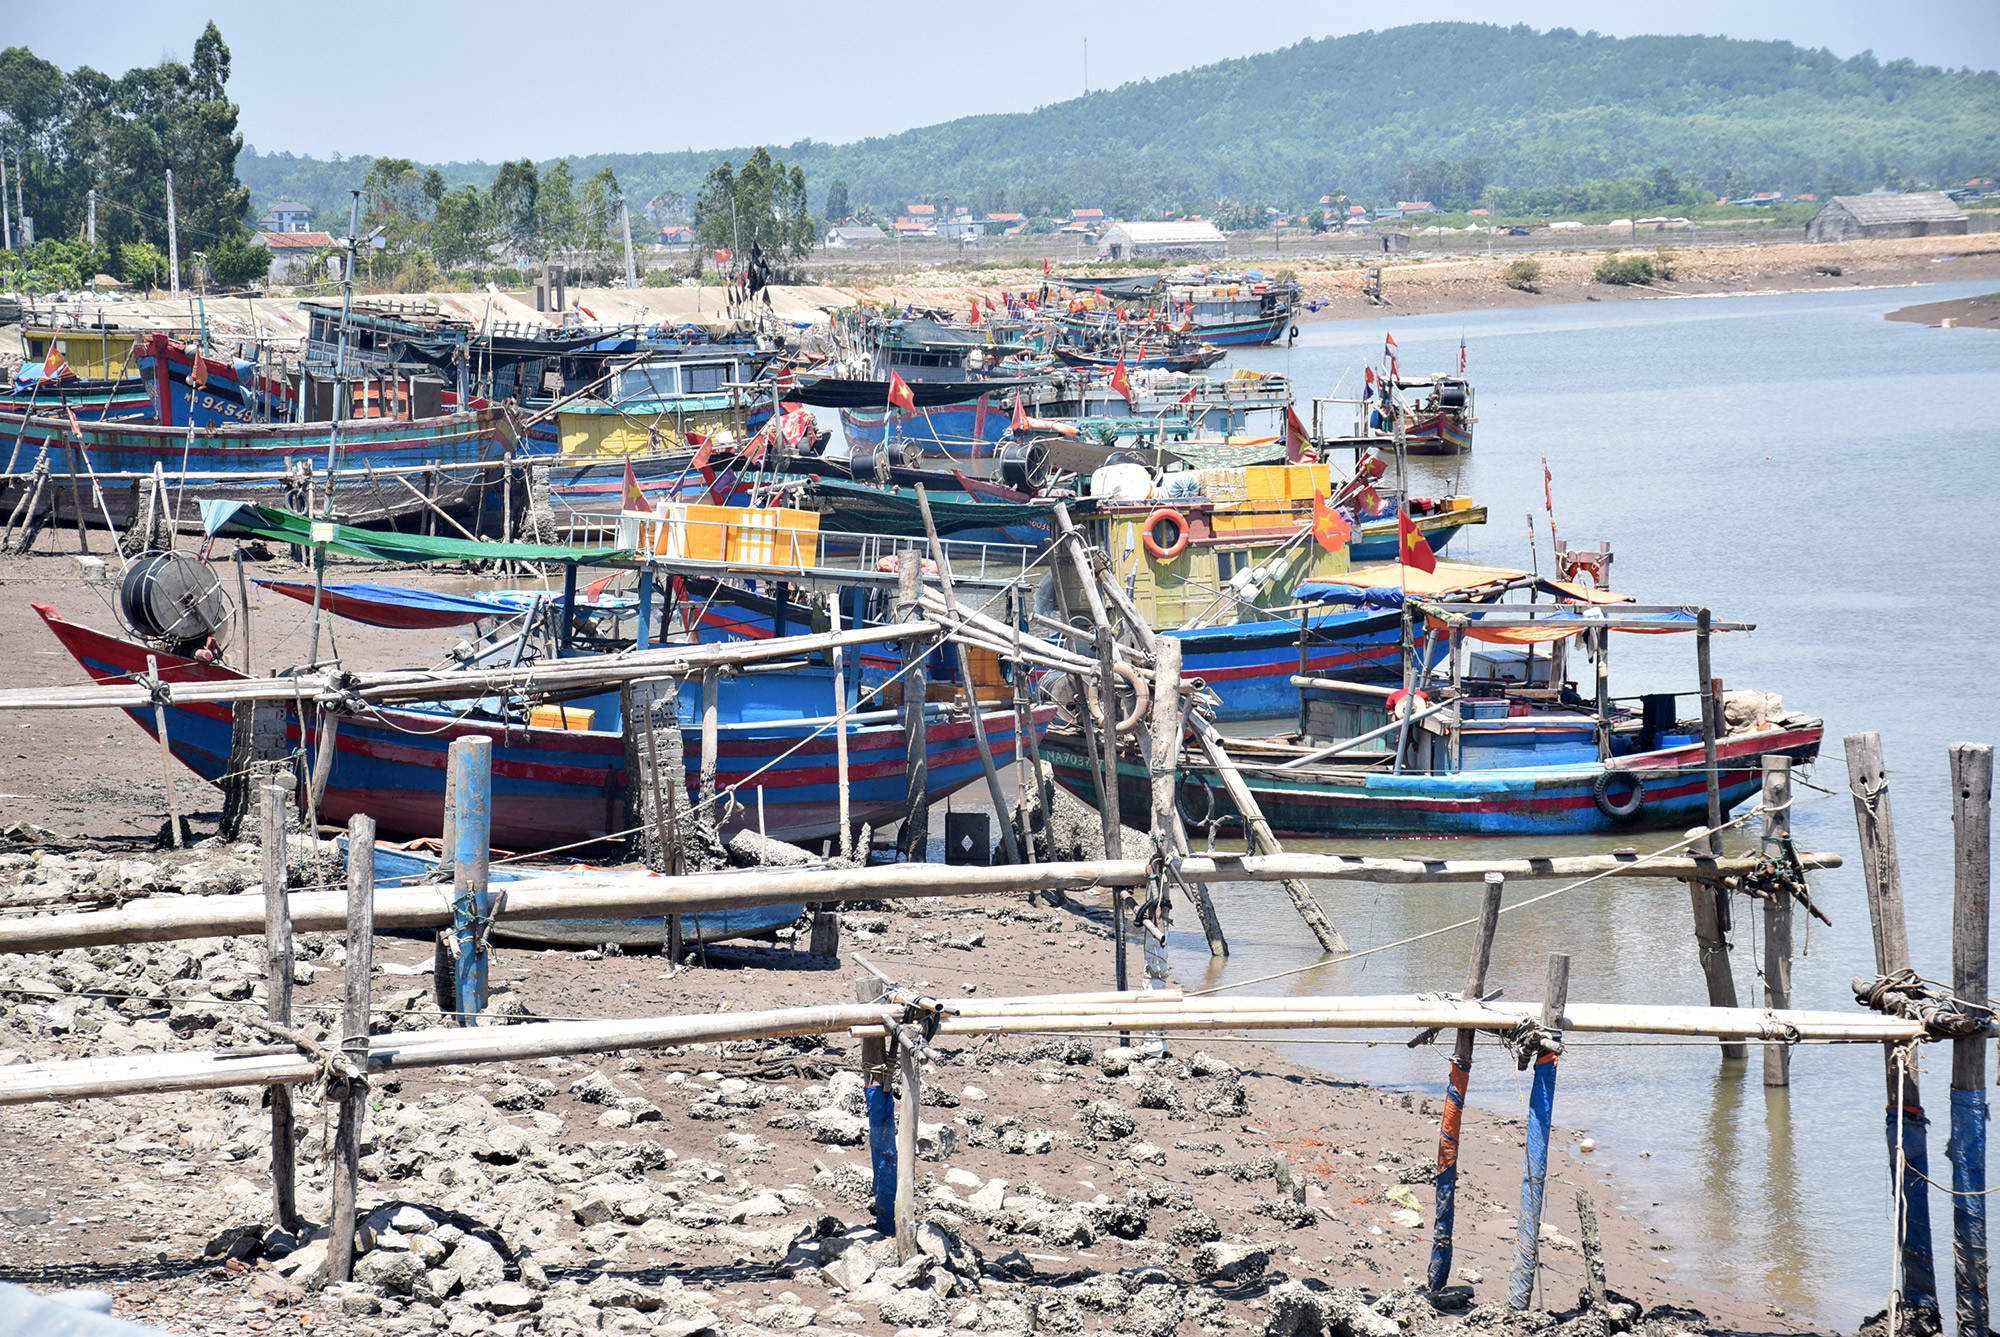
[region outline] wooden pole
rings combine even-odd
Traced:
[[[244,557],[241,543],[237,543],[234,555],[234,562],[238,588],[238,611],[242,661],[241,665],[243,673],[254,675],[255,671],[252,656],[251,614]]]
[[[1152,701],[1152,817],[1154,837],[1163,853],[1170,858],[1185,856],[1189,851],[1188,837],[1177,805],[1183,732],[1180,690],[1182,682],[1182,646],[1178,639],[1168,635],[1155,640],[1154,694]],[[1193,901],[1212,957],[1227,958],[1230,950],[1207,886],[1199,882],[1182,882]]]
[[[482,735],[455,739],[449,749],[447,783],[453,793],[456,816],[453,853],[453,930],[458,953],[454,975],[455,1010],[460,1026],[474,1026],[487,998],[488,951],[487,934],[495,900],[488,891],[490,845],[492,740]]]
[[[1578,1188],[1575,1193],[1579,1224],[1579,1244],[1584,1256],[1586,1274],[1583,1296],[1586,1312],[1603,1315],[1608,1309],[1606,1277],[1597,1216],[1592,1196],[1587,1189]]]
[[[917,1254],[916,1229],[918,1223],[916,1192],[919,1126],[921,1102],[921,1082],[915,1038],[908,1028],[899,1028],[898,1056],[904,1101],[896,1126],[896,1143],[898,1172],[895,1193],[895,1234],[899,1262],[909,1262]]]
[[[1033,864],[1046,857],[1046,851],[1037,851],[1033,835],[1026,820],[1026,797],[1032,784],[1046,824],[1046,810],[1042,803],[1042,777],[1039,761],[1039,753],[1028,695],[1029,669],[1021,654],[1025,613],[1023,605],[1025,590],[1017,583],[1008,589],[1008,607],[1014,653],[1011,678],[1015,733],[1015,770],[1017,781],[1016,813],[1019,839],[1026,862]]]
[[[1116,646],[1108,624],[1100,624],[1095,631],[1099,669],[1099,698],[1103,718],[1091,722],[1087,701],[1083,711],[1087,733],[1094,729],[1101,754],[1098,802],[1106,859],[1123,855],[1123,828],[1121,812],[1120,775],[1121,748],[1116,727],[1118,709],[1115,694]],[[1128,988],[1125,894],[1124,888],[1111,887],[1115,986],[1120,992]]]
[[[1793,942],[1792,937],[1793,900],[1788,894],[1777,894],[1763,905],[1764,949],[1764,996],[1766,1007],[1781,1011],[1790,1007]],[[1761,803],[1766,810],[1763,821],[1762,855],[1783,865],[1790,844],[1791,758],[1776,754],[1763,756]],[[1783,1046],[1765,1046],[1763,1083],[1768,1087],[1788,1087],[1790,1048]]]
[[[930,824],[929,815],[927,725],[925,708],[928,689],[925,661],[931,648],[928,636],[906,636],[901,643],[903,708],[906,748],[906,807],[898,842],[903,858],[910,862],[927,862]],[[896,613],[899,623],[916,619],[922,584],[921,563],[917,553],[906,549],[901,555]]]
[[[262,790],[260,805],[265,913],[266,1017],[274,1025],[290,1028],[293,961],[286,844],[288,793],[282,786],[268,785]],[[294,1118],[290,1088],[273,1084],[267,1091],[272,1133],[271,1155],[275,1224],[288,1232],[296,1227]]]
[[[1223,740],[1212,722],[1197,711],[1190,718],[1191,726],[1211,766],[1216,770],[1244,825],[1247,845],[1252,853],[1278,855],[1284,853],[1240,771],[1228,755]],[[1325,953],[1344,954],[1349,950],[1341,934],[1319,904],[1310,887],[1300,878],[1285,878],[1280,883]]]
[[[1736,1008],[1738,998],[1728,953],[1728,945],[1718,914],[1719,878],[1703,876],[1687,879],[1701,968],[1703,972],[1710,1006],[1720,1008]],[[1710,828],[1693,828],[1687,834],[1692,840],[1688,852],[1696,858],[1698,868],[1705,873],[1720,853],[1720,836]],[[1748,1050],[1740,1043],[1725,1041],[1721,1047],[1724,1063],[1746,1060]]]
[[[365,1073],[369,1048],[372,958],[375,824],[371,817],[358,813],[349,820],[347,864],[348,919],[343,974],[344,1000],[341,1048],[356,1060],[356,1066]],[[366,1085],[348,1080],[340,1084],[339,1117],[330,1169],[332,1180],[328,1274],[335,1281],[349,1280],[352,1268],[361,1137],[366,1111]]]
[[[1539,1237],[1547,1170],[1547,1161],[1558,1060],[1556,1053],[1545,1053],[1536,1058],[1530,1097],[1525,1162],[1517,1224],[1516,1255],[1510,1283],[1509,1308],[1516,1311],[1528,1310],[1537,1276]],[[1550,952],[1541,1024],[1559,1036],[1563,1027],[1571,959],[1564,954]]]
[[[170,740],[164,704],[157,692],[160,684],[157,656],[149,654],[147,658],[148,670],[148,685],[155,693],[153,708],[156,732],[162,760],[163,776],[169,820],[170,842],[172,848],[179,849],[184,847]]]
[[[1466,1099],[1476,1031],[1457,1029],[1440,1124],[1433,1245],[1427,1280],[1428,1288],[1435,1293],[1448,1283],[1453,1253],[1457,1167],[1464,1104]],[[1483,995],[1505,886],[1501,874],[1487,874],[1483,903],[1461,999],[1476,1000]]]
[[[702,728],[699,794],[702,807],[714,821],[713,806],[715,800],[719,751],[718,715],[719,711],[719,670],[711,668],[702,672]]]
[[[980,761],[1007,863],[1024,863],[1011,824],[1005,820],[1007,811],[1003,790],[986,731],[981,705],[973,678],[969,648],[961,644],[958,648],[960,685],[970,721],[972,735]],[[915,491],[933,558],[937,565],[943,594],[948,602],[956,604],[949,557],[939,538],[924,485],[919,482]]]
[[[1890,1164],[1901,1206],[1898,1240],[1901,1278],[1900,1301],[1906,1309],[1936,1313],[1937,1299],[1926,1178],[1928,1169],[1926,1128],[1918,1077],[1913,1065],[1899,1061],[1898,1045],[1884,1044],[1887,1095],[1886,1126]],[[1890,976],[1911,967],[1887,770],[1878,733],[1848,734],[1844,740],[1851,793],[1854,801],[1878,976]],[[1892,1306],[1889,1324],[1893,1332],[1897,1320]]]
[[[879,1036],[865,1036],[859,1042],[873,1186],[872,1199],[876,1228],[887,1236],[895,1232],[897,1187],[896,1125],[894,1103],[890,1087],[887,1041]],[[878,1001],[886,990],[883,982],[872,974],[854,980],[856,1002],[865,1004]]]
[[[1954,1287],[1959,1334],[1985,1334],[1989,1327],[1988,1270],[1986,1232],[1986,1036],[1954,1038],[1951,1090],[1951,1130],[1948,1150],[1953,1176]],[[1992,745],[1954,742],[1949,750],[1952,779],[1954,842],[1953,990],[1957,997],[1985,1007],[1989,991],[1988,950],[1990,932]]]
[[[845,860],[853,857],[853,831],[851,821],[851,794],[847,722],[848,698],[843,647],[837,645],[830,651],[835,703],[836,772],[840,854]],[[829,603],[831,632],[841,631],[843,590],[836,588]]]
[[[1698,666],[1704,766],[1707,803],[1707,825],[1712,832],[1720,827],[1723,820],[1717,752],[1717,732],[1715,686],[1711,673],[1711,617],[1709,608],[1702,608],[1697,611],[1696,643]],[[1719,854],[1720,850],[1711,846],[1710,853]]]

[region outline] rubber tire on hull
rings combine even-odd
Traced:
[[[1635,818],[1645,804],[1644,781],[1628,769],[1606,768],[1597,778],[1593,787],[1593,801],[1599,812],[1609,820],[1623,821]],[[1621,778],[1630,782],[1633,788],[1628,801],[1621,804],[1612,802],[1610,795],[1612,783]]]

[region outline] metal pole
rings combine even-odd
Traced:
[[[621,195],[620,202],[620,220],[623,239],[625,286],[629,289],[638,287],[633,254],[627,201]]]
[[[165,173],[166,206],[169,235],[170,292],[178,294],[181,290],[173,174],[169,168]]]

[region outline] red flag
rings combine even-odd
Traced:
[[[714,250],[713,255],[716,263],[720,265],[727,265],[731,259],[731,251],[727,248],[718,248]]]
[[[1288,463],[1317,463],[1317,451],[1294,408],[1288,405],[1286,417],[1286,446]]]
[[[1356,502],[1364,515],[1379,515],[1387,506],[1379,492],[1370,483],[1362,487],[1356,498]]]
[[[1017,397],[1014,404],[1010,422],[1010,430],[1018,434],[1026,424],[1027,419],[1021,398]]]
[[[1543,468],[1545,487],[1545,508],[1552,516],[1552,476],[1545,455],[1541,456]]]
[[[622,502],[622,509],[626,511],[650,511],[651,507],[636,477],[631,461],[628,457],[625,462]]]
[[[985,309],[990,312],[996,310],[992,297],[989,295],[984,298]]]
[[[1109,379],[1110,388],[1130,404],[1133,397],[1132,388],[1124,361],[1121,355]]]
[[[698,432],[689,431],[686,435],[687,442],[699,446],[689,466],[689,471],[705,471],[709,466],[714,450],[713,438]]]
[[[976,324],[980,323],[982,318],[980,308],[976,299],[971,302],[969,314],[969,324]]]
[[[1340,553],[1348,543],[1351,533],[1350,527],[1338,511],[1328,504],[1323,494],[1315,487],[1312,526],[1313,536],[1328,553]]]
[[[1194,403],[1196,399],[1198,391],[1198,387],[1192,386],[1176,401],[1180,405],[1185,405]]]
[[[903,408],[907,412],[915,411],[915,398],[912,390],[896,371],[892,369],[888,387],[888,400],[891,405]]]
[[[770,445],[772,433],[768,426],[752,437],[743,453],[744,463],[757,464],[762,462]]]
[[[1436,557],[1418,528],[1405,509],[1399,506],[1398,515],[1399,563],[1404,566],[1414,567],[1427,573],[1434,573],[1437,565]]]
[[[1461,376],[1465,374],[1467,363],[1467,351],[1465,338],[1462,333],[1458,361],[1458,371]]]
[[[1050,263],[1047,257],[1042,258],[1042,273],[1046,276],[1051,272],[1050,267]]]
[[[195,389],[205,389],[208,382],[208,375],[206,369],[206,359],[198,351],[191,356],[190,383]]]
[[[1117,312],[1117,318],[1120,323],[1124,323],[1128,321],[1129,317],[1127,309],[1121,306]]]

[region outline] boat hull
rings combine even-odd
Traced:
[[[1011,409],[992,404],[990,394],[973,401],[904,411],[879,408],[840,410],[842,426],[852,451],[861,448],[880,449],[886,436],[892,445],[919,444],[927,455],[938,456],[957,462],[982,461],[991,457],[1011,422]]]
[[[1247,321],[1237,321],[1208,325],[1197,323],[1189,328],[1190,335],[1204,343],[1220,347],[1259,346],[1275,343],[1288,331],[1293,315],[1287,310]]]
[[[1400,672],[1400,614],[1386,616],[1342,613],[1313,618],[1311,628],[1315,638],[1342,637],[1338,640],[1314,639],[1301,665],[1298,623],[1280,621],[1233,625],[1173,634],[1182,644],[1184,675],[1200,678],[1220,699],[1215,718],[1227,721],[1297,717],[1300,691],[1290,680],[1299,674],[1357,680],[1388,679]]]
[[[385,835],[436,836],[442,832],[447,752],[453,739],[484,736],[492,741],[492,842],[497,849],[534,850],[601,838],[626,828],[625,754],[622,734],[544,728],[459,717],[436,711],[384,709],[343,719],[335,733],[334,758],[317,819],[335,824],[365,812]],[[801,843],[817,842],[839,834],[836,741],[830,728],[814,737],[816,721],[725,728],[720,735],[717,790],[734,790],[736,802],[720,823],[724,833],[761,827],[772,838]],[[905,738],[900,723],[848,728],[850,815],[855,826],[885,824],[902,816],[906,799]],[[158,652],[68,621],[46,606],[34,605],[52,631],[93,680],[110,681],[146,674],[148,654],[157,657],[163,682],[240,681],[237,671]],[[227,770],[233,721],[227,704],[167,705],[169,750],[200,777],[217,784]],[[968,719],[934,721],[927,730],[930,797],[940,801],[981,777],[982,769]],[[1017,746],[1014,716],[1011,709],[985,712],[984,720],[996,764],[1008,765]],[[320,744],[317,727],[302,728],[298,712],[286,708],[289,746],[310,756]],[[126,712],[149,734],[156,733],[151,707]],[[688,751],[690,788],[699,786],[699,748]],[[1034,727],[1044,728],[1054,716],[1053,706],[1034,715]]]
[[[1301,837],[1417,837],[1592,834],[1655,828],[1682,828],[1707,821],[1706,791],[1700,746],[1621,757],[1613,769],[1631,773],[1644,787],[1645,799],[1635,814],[1620,821],[1604,814],[1593,795],[1603,764],[1467,772],[1454,775],[1406,774],[1350,769],[1277,775],[1268,770],[1245,770],[1243,776],[1277,835]],[[1823,729],[1812,726],[1728,736],[1717,744],[1724,815],[1761,787],[1760,757],[1777,753],[1805,765],[1818,757]],[[1096,795],[1085,756],[1073,732],[1058,730],[1045,737],[1041,749],[1059,784],[1094,806]],[[1211,796],[1224,829],[1241,829],[1236,810],[1211,767],[1186,767],[1181,788],[1184,811],[1201,814]],[[1149,808],[1150,780],[1142,763],[1130,757],[1120,759],[1120,811],[1143,814]]]

